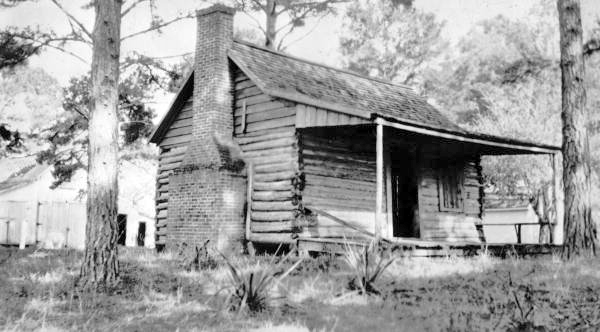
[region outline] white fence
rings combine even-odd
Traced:
[[[86,214],[86,207],[84,203],[60,202],[0,201],[0,244],[11,245],[30,245],[37,244],[47,248],[59,248],[66,247],[78,249],[84,249]]]

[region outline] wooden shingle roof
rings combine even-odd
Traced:
[[[452,140],[478,144],[492,149],[481,150],[485,154],[556,153],[561,147],[468,131],[458,126],[416,93],[409,87],[308,61],[242,41],[235,40],[228,53],[230,60],[246,74],[262,92],[270,96],[373,120],[383,120],[386,124],[399,129]],[[161,141],[181,106],[181,102],[192,95],[194,81],[192,72],[175,98],[169,110],[152,135],[150,141],[157,144]]]
[[[236,41],[228,54],[233,62],[245,72],[263,92],[274,96],[335,110],[339,110],[369,118],[374,114],[399,120],[403,122],[433,128],[462,132],[463,130],[428,103],[424,98],[418,95],[409,87],[388,82],[300,59],[251,44]]]

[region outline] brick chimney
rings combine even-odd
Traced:
[[[233,9],[222,5],[214,5],[197,12],[197,35],[195,51],[193,102],[192,137],[181,165],[170,177],[169,188],[167,231],[167,247],[173,248],[185,243],[189,246],[202,245],[206,239],[223,251],[232,247],[236,249],[241,248],[244,232],[244,220],[246,193],[246,177],[239,168],[232,167],[227,154],[220,150],[215,137],[231,142],[233,135],[233,84],[227,53],[233,42]]]
[[[197,11],[197,34],[195,52],[193,103],[193,143],[188,147],[188,151],[183,161],[183,165],[200,165],[211,168],[220,168],[225,162],[220,154],[214,139],[215,135],[231,139],[233,134],[233,113],[232,109],[233,99],[233,88],[227,53],[233,42],[233,21],[234,9],[218,4],[205,9]]]

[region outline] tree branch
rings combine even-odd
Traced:
[[[56,42],[66,42],[71,41],[88,43],[78,38],[63,37],[59,38],[49,38],[45,40],[40,40],[24,34],[14,33],[14,37],[40,44],[36,47],[42,47],[46,46],[60,51],[64,53],[72,56],[76,58],[86,64],[89,64],[89,62],[76,54],[70,51],[69,51],[62,47],[56,46],[51,43]]]
[[[84,33],[92,40],[92,34],[87,30],[83,24],[72,15],[56,0],[51,0],[69,19],[71,21],[75,23],[81,30]]]
[[[151,1],[149,0],[135,0],[132,4],[121,12],[121,18],[125,17],[126,15],[138,5],[141,3],[148,1]]]
[[[142,34],[158,30],[164,27],[181,20],[192,18],[194,17],[194,15],[190,13],[187,14],[182,16],[179,16],[168,21],[155,25],[152,26],[146,29],[124,36],[121,38],[121,42],[127,39],[129,39]]]
[[[589,40],[583,45],[583,53],[584,57],[589,57],[599,51],[600,51],[600,39],[598,38],[593,38]]]

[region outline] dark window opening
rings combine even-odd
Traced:
[[[145,245],[146,229],[146,223],[144,222],[140,222],[139,224],[137,238],[137,246],[143,246]]]
[[[125,245],[126,243],[126,231],[127,219],[127,215],[123,214],[118,214],[117,219],[118,233],[117,244],[120,245]]]
[[[455,164],[450,164],[439,169],[438,181],[439,199],[440,211],[446,211],[461,212],[463,209],[463,199],[462,194],[464,169],[462,166]]]

